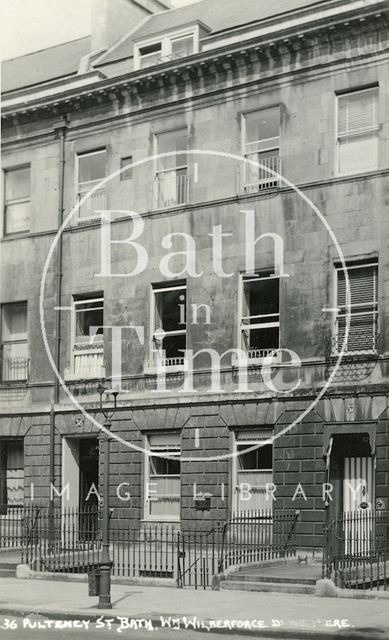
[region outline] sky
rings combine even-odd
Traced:
[[[79,38],[90,33],[90,14],[91,0],[0,0],[0,28],[1,58],[5,59],[18,56],[66,41]],[[191,3],[196,0],[172,0],[175,6]]]

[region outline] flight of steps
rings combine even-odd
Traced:
[[[229,574],[226,579],[220,582],[220,589],[225,590],[253,591],[264,592],[276,592],[302,594],[310,594],[314,593],[316,581],[321,578],[321,566],[320,562],[300,563],[296,558],[295,562],[281,563],[264,566],[241,567],[241,569]]]
[[[0,549],[0,578],[9,577],[16,577],[16,569],[17,565],[21,563],[21,551],[18,549]]]

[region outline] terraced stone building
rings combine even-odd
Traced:
[[[389,184],[388,5],[383,0],[278,0],[205,0],[172,10],[164,0],[113,0],[94,4],[91,36],[3,62],[3,205],[1,291],[0,470],[2,505],[49,503],[51,483],[53,502],[79,508],[102,479],[104,473],[98,429],[80,409],[99,420],[97,385],[103,380],[113,384],[112,327],[122,326],[120,348],[122,381],[112,428],[111,457],[112,517],[141,526],[160,521],[185,530],[252,510],[301,510],[296,530],[301,548],[321,548],[324,518],[346,510],[389,508],[389,337],[386,327],[389,314]],[[213,353],[221,355],[220,366],[211,371]],[[60,371],[64,385],[55,377],[52,364]]]

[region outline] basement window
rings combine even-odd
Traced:
[[[24,499],[24,452],[23,439],[10,439],[4,438],[0,440],[0,514],[5,515],[9,507],[23,505]]]

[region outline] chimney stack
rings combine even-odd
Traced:
[[[172,7],[167,0],[92,0],[91,32],[91,52],[103,49],[107,49],[127,33],[133,30],[147,17],[154,13],[166,10]]]

